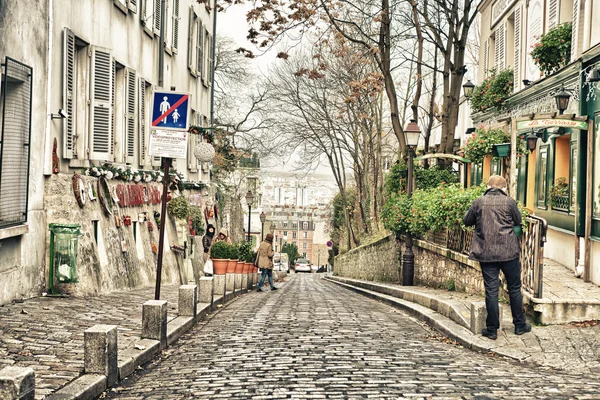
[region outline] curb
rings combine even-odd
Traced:
[[[487,354],[491,352],[504,357],[521,362],[525,361],[525,357],[520,357],[506,352],[501,349],[495,349],[488,340],[484,340],[479,337],[466,328],[453,321],[447,317],[437,312],[418,304],[392,296],[361,288],[350,284],[344,283],[330,277],[324,277],[323,279],[352,291],[370,298],[387,304],[393,307],[401,309],[425,322],[444,335],[460,344],[465,348]]]

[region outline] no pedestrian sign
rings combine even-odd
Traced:
[[[189,93],[165,91],[159,92],[154,93],[152,106],[151,125],[152,129],[188,131],[189,127]]]

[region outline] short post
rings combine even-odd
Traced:
[[[9,366],[0,370],[0,399],[21,400],[33,400],[35,397],[35,373],[32,368],[28,368]]]
[[[226,275],[213,275],[214,281],[213,280],[214,288],[214,294],[217,295],[224,295],[225,291]]]
[[[197,308],[198,289],[196,285],[182,285],[179,289],[179,296],[178,315],[181,316],[193,317],[195,320]]]
[[[213,300],[213,287],[214,277],[200,277],[199,300],[200,303],[208,303],[212,304]]]
[[[116,325],[96,325],[84,331],[84,363],[85,373],[93,373],[102,374],[107,377],[107,386],[111,386],[117,382],[118,378],[118,373],[117,354],[118,350],[117,343],[118,338]]]
[[[235,273],[226,273],[226,292],[233,292],[235,289]]]
[[[160,341],[160,348],[163,349],[167,347],[167,301],[163,300],[151,300],[143,303],[142,322],[142,339],[151,339]]]
[[[239,273],[236,273],[235,276],[235,280],[234,287],[236,291],[241,291],[242,289],[242,284],[243,274]]]

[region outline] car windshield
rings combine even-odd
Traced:
[[[307,264],[308,262],[308,260],[304,259],[298,259],[297,258],[296,263],[301,264]]]

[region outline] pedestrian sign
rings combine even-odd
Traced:
[[[154,92],[151,118],[151,127],[163,130],[182,130],[187,131],[189,128],[189,120],[188,116],[189,112],[189,93],[166,91],[159,91]]]

